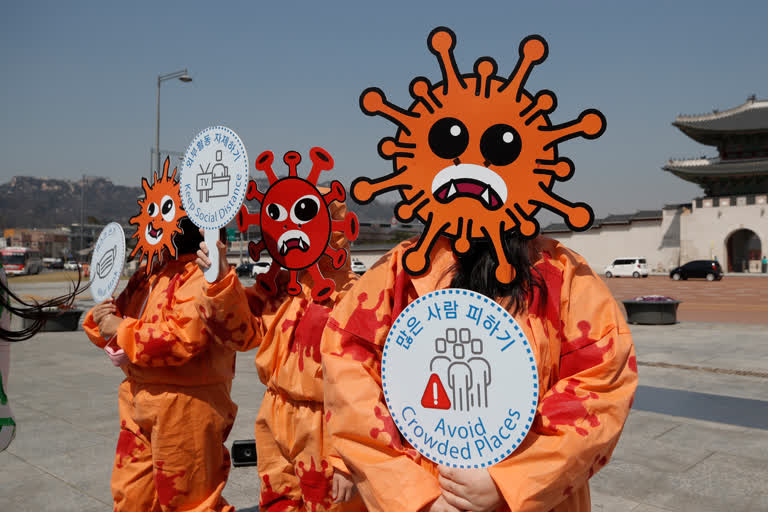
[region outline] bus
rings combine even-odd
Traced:
[[[39,251],[23,247],[7,247],[0,250],[0,255],[2,258],[2,263],[5,270],[8,275],[34,274],[40,273],[42,269],[42,260]]]

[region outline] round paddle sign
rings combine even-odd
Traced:
[[[396,318],[386,340],[382,360],[382,382],[386,402],[393,420],[404,437],[424,456],[436,463],[459,468],[478,468],[490,466],[506,458],[519,446],[531,427],[538,402],[538,376],[536,363],[527,338],[513,317],[493,300],[480,294],[460,289],[446,289],[432,292],[415,300]]]
[[[115,222],[110,222],[101,232],[94,247],[90,267],[90,291],[95,302],[100,303],[112,296],[119,282],[125,262],[125,236],[121,225]]]
[[[183,205],[187,214],[194,224],[205,230],[205,238],[212,264],[209,270],[205,272],[206,280],[213,282],[218,274],[218,252],[215,245],[218,238],[218,230],[230,222],[235,216],[244,200],[248,183],[248,158],[244,145],[236,133],[226,127],[214,126],[201,131],[191,142],[185,154],[181,173],[180,190]]]

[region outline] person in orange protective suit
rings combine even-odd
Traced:
[[[321,336],[330,311],[347,292],[357,277],[350,269],[348,258],[338,269],[331,267],[329,258],[320,258],[318,264],[323,276],[333,280],[334,289],[324,301],[313,300],[312,286],[318,286],[306,271],[299,274],[300,292],[294,296],[287,294],[288,272],[276,273],[276,294],[270,295],[260,283],[244,289],[233,270],[221,267],[218,280],[206,288],[203,300],[209,329],[220,343],[233,350],[244,351],[259,348],[254,361],[260,378],[267,388],[255,424],[255,439],[258,456],[257,467],[261,485],[260,510],[281,512],[304,510],[313,512],[365,510],[343,465],[331,466],[328,460],[331,446],[324,427],[323,390],[320,349]],[[338,232],[332,232],[329,245],[344,250],[349,246],[347,239]],[[343,219],[347,216],[345,204],[331,203],[329,208],[332,219]],[[201,268],[209,268],[208,250],[204,242],[198,255]],[[219,242],[220,262],[225,260],[225,247]],[[279,270],[276,261],[267,276]]]
[[[636,360],[630,332],[610,292],[581,257],[555,241],[541,236],[529,242],[510,234],[504,236],[505,250],[519,276],[509,286],[498,283],[494,277],[495,260],[488,244],[479,244],[457,258],[446,238],[439,238],[432,250],[431,268],[417,277],[406,272],[402,262],[404,252],[415,245],[415,240],[403,242],[366,273],[332,312],[322,341],[328,424],[337,453],[330,460],[349,470],[369,511],[454,511],[458,510],[585,511],[590,509],[588,478],[605,465],[618,440],[633,399],[637,378]],[[449,287],[472,289],[494,298],[515,316],[535,351],[541,394],[534,422],[522,444],[510,457],[486,469],[460,469],[438,466],[418,454],[399,433],[384,403],[380,370],[383,347],[392,322],[409,303],[428,292]]]
[[[146,196],[139,219],[139,251],[148,256],[147,264],[136,271],[116,301],[106,300],[88,312],[82,326],[91,341],[102,349],[115,342],[119,349],[111,351],[111,359],[121,365],[126,377],[119,387],[119,412],[121,425],[113,468],[111,485],[115,511],[235,511],[221,495],[230,471],[230,458],[224,443],[234,422],[237,407],[229,397],[234,374],[235,352],[216,344],[205,328],[198,301],[205,278],[195,262],[195,253],[202,238],[198,230],[185,215],[178,197],[178,186],[161,178],[151,190],[145,181]],[[172,257],[153,265],[152,253],[162,257],[168,251]],[[179,232],[172,242],[167,238],[177,225]],[[167,223],[161,227],[160,212]]]

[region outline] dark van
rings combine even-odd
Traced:
[[[670,271],[670,278],[676,280],[694,278],[703,278],[709,281],[720,280],[723,276],[723,271],[718,261],[714,260],[696,260],[687,263]]]

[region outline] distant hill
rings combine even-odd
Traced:
[[[81,194],[83,187],[83,180],[72,181],[59,179],[16,176],[8,183],[0,186],[0,228],[46,228],[70,225],[81,221]],[[106,178],[96,177],[87,177],[85,181],[84,221],[94,223],[103,223],[114,221],[127,224],[129,218],[137,212],[137,199],[141,193],[140,187],[129,187],[116,185]]]
[[[0,185],[0,229],[11,228],[50,228],[69,225],[81,222],[81,193],[83,186],[83,180],[72,181],[59,179],[16,176],[8,183]],[[100,177],[87,177],[85,181],[84,222],[94,224],[103,224],[113,221],[126,225],[131,217],[138,213],[137,199],[144,196],[140,186],[132,187],[116,185],[106,178]],[[349,209],[356,212],[361,222],[388,223],[393,215],[393,205],[375,201],[367,205],[357,205],[348,195],[347,202]],[[266,190],[266,181],[258,179],[260,190]],[[247,204],[253,210],[258,208],[258,202],[252,201]]]

